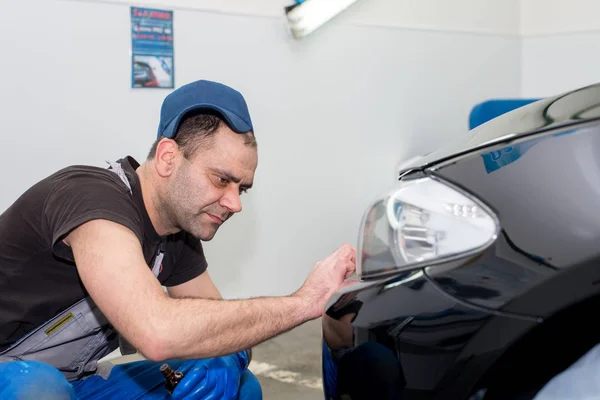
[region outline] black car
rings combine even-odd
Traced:
[[[554,376],[565,369],[600,341],[600,328],[597,322],[600,305],[600,83],[531,103],[492,119],[472,130],[468,138],[402,167],[396,186],[375,200],[364,215],[359,236],[357,274],[359,280],[336,293],[328,302],[324,322],[323,377],[326,399],[530,399]]]

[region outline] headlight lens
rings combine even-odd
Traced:
[[[359,262],[357,267],[358,273],[363,278],[377,276],[412,269],[474,254],[483,250],[493,243],[499,233],[499,224],[497,216],[478,200],[454,187],[435,178],[426,177],[410,181],[401,181],[398,186],[374,202],[363,218],[359,243]]]

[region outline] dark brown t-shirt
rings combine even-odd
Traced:
[[[207,266],[201,242],[185,232],[161,238],[152,225],[144,205],[139,181],[135,170],[139,165],[131,156],[119,160],[131,185],[132,193],[119,176],[110,170],[91,166],[71,166],[61,170],[35,184],[0,216],[0,348],[13,342],[81,299],[88,295],[80,280],[70,248],[62,242],[63,238],[77,226],[94,219],[107,219],[121,224],[132,230],[141,242],[145,259],[150,269],[159,246],[165,251],[158,279],[163,286],[174,286],[190,280],[202,274]]]

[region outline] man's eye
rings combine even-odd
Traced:
[[[247,193],[247,189],[243,188],[240,188],[239,193],[240,195],[244,193]]]
[[[225,178],[218,176],[217,179],[219,184],[225,186],[229,183],[229,180]]]

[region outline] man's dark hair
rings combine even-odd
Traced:
[[[218,114],[202,113],[191,114],[184,117],[177,130],[174,140],[182,151],[185,158],[190,160],[201,148],[208,149],[212,144],[212,139],[224,121]],[[254,148],[258,146],[252,131],[244,134],[245,144]],[[149,160],[154,159],[158,144],[164,137],[160,136],[153,144],[146,158]]]

